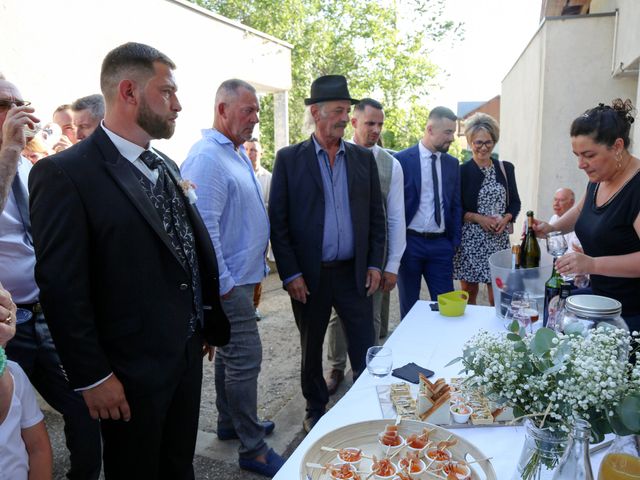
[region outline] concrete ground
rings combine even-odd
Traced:
[[[258,386],[259,416],[264,419],[273,419],[276,423],[276,429],[268,439],[269,445],[277,452],[287,457],[303,439],[305,434],[301,427],[306,406],[299,387],[299,367],[300,357],[299,336],[294,322],[288,295],[282,288],[277,274],[273,273],[264,282],[262,299],[259,309],[263,316],[259,326],[263,347],[263,363]],[[239,469],[237,463],[238,441],[220,442],[215,434],[217,414],[215,404],[213,365],[205,361],[199,431],[194,464],[197,479],[222,480],[256,480],[264,478]],[[68,453],[64,442],[62,417],[41,401],[54,453],[54,480],[64,480],[68,464]],[[397,326],[399,319],[397,289],[392,292],[390,312],[390,332]],[[332,398],[332,402],[338,401],[351,385],[350,374]],[[482,288],[478,304],[487,304],[486,294]],[[428,291],[423,283],[421,299],[429,299]]]

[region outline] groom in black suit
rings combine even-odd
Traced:
[[[203,348],[228,342],[229,326],[218,299],[218,272],[215,254],[203,222],[186,195],[188,189],[173,161],[150,148],[151,139],[172,137],[180,106],[177,97],[173,62],[162,53],[147,45],[127,43],[108,53],[102,65],[101,86],[106,102],[105,120],[90,137],[63,152],[39,162],[30,175],[32,227],[36,253],[36,278],[41,290],[41,302],[71,385],[81,392],[93,417],[100,418],[104,445],[104,471],[107,479],[194,479],[192,464],[199,416]]]
[[[350,98],[345,77],[336,74],[317,78],[311,86],[311,97],[304,101],[307,106],[306,121],[314,132],[309,140],[282,149],[277,153],[270,192],[269,208],[272,246],[280,276],[291,298],[294,315],[301,337],[302,359],[302,388],[307,404],[307,411],[303,426],[308,433],[326,409],[328,393],[322,370],[322,346],[332,307],[336,310],[342,321],[348,342],[348,351],[355,379],[363,371],[368,347],[374,344],[374,333],[371,295],[379,288],[385,239],[385,226],[380,185],[374,156],[369,150],[342,140],[352,104],[359,102]]]

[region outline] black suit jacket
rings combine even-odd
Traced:
[[[280,277],[283,281],[297,273],[301,273],[312,295],[318,287],[320,276],[325,209],[323,183],[313,140],[309,139],[301,143],[278,150],[273,171],[269,203],[269,213],[271,225],[271,242]],[[360,294],[365,295],[366,272],[369,266],[382,269],[385,238],[385,226],[379,178],[374,157],[371,151],[345,141],[346,163],[350,205],[354,237],[355,282]]]
[[[178,260],[156,211],[139,184],[128,160],[121,156],[102,128],[98,127],[90,137],[70,148],[35,165],[29,177],[31,217],[36,256],[36,280],[41,290],[40,299],[53,337],[72,386],[76,388],[89,386],[114,372],[129,392],[147,392],[162,388],[174,375],[179,375],[178,366],[185,353],[188,319],[192,309],[192,293],[189,274]],[[217,262],[210,238],[196,209],[185,201],[194,232],[199,263],[204,306],[204,336],[213,345],[224,345],[229,339],[229,325],[219,303]],[[177,166],[165,156],[165,163],[172,176],[179,177]]]

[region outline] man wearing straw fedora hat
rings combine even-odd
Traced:
[[[302,362],[301,388],[307,402],[307,412],[303,425],[307,433],[323,414],[329,397],[322,370],[322,346],[332,307],[336,310],[342,320],[347,338],[349,355],[355,379],[364,368],[367,348],[374,344],[374,333],[371,295],[379,288],[385,238],[385,227],[379,178],[373,154],[367,149],[342,141],[352,105],[359,102],[349,95],[346,78],[340,75],[321,76],[312,83],[310,98],[306,99],[305,125],[312,134],[307,141],[281,149],[277,154],[273,173],[269,203],[272,245],[279,273],[285,288],[291,297],[293,313],[301,336]]]

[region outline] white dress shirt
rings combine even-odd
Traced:
[[[261,187],[265,206],[268,210],[268,205],[272,175],[268,170],[261,166],[259,166],[258,170],[254,172],[257,179]]]
[[[158,169],[151,170],[139,157],[146,149],[110,131],[104,124],[103,120],[100,125],[121,155],[128,160],[135,166],[155,185],[159,175]],[[151,147],[148,149],[154,151]]]
[[[387,227],[387,258],[384,270],[386,272],[397,274],[402,256],[406,246],[406,227],[404,207],[404,180],[402,168],[400,162],[392,156],[393,160],[392,172],[390,186],[386,201]],[[374,145],[371,149],[376,159],[381,149],[378,145]]]
[[[407,228],[419,232],[441,233],[445,231],[445,224],[443,203],[441,154],[438,152],[432,152],[419,141],[418,146],[420,155],[421,175],[421,193],[419,207],[415,215]],[[438,177],[438,186],[441,214],[441,223],[439,226],[435,220],[434,197],[434,189],[431,165],[432,160],[431,157],[432,153],[437,154],[436,165],[436,169]]]
[[[36,284],[34,271],[36,259],[33,245],[26,237],[21,217],[18,209],[13,191],[10,190],[4,210],[0,214],[0,281],[5,289],[10,292],[15,303],[26,304],[38,302],[39,290]],[[16,174],[25,187],[25,191],[28,191],[28,178],[31,167],[31,163],[25,158],[21,156],[19,160]]]

